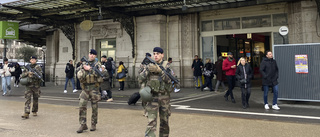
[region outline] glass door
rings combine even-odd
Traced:
[[[97,44],[96,48],[98,51],[98,58],[101,58],[101,56],[105,55],[108,57],[106,58],[111,57],[115,60],[116,54],[116,39],[100,39],[102,40],[97,40]]]

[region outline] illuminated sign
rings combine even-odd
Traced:
[[[222,57],[227,57],[227,52],[221,52]]]

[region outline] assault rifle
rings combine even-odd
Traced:
[[[43,82],[45,81],[42,79],[42,74],[35,69],[33,68],[31,68],[31,66],[29,64],[25,66],[28,70],[34,73],[33,77],[35,77],[39,79]]]
[[[159,66],[162,71],[163,73],[164,71],[164,74],[168,76],[174,83],[179,84],[178,78],[177,80],[173,75],[172,77],[171,72],[169,72],[166,70],[165,69],[162,65],[159,65],[153,60],[148,56],[146,56],[142,63],[142,64],[147,65],[151,63],[156,65]]]
[[[93,63],[92,65],[90,65],[95,72],[102,77],[104,77],[104,76],[101,71],[100,71],[98,66],[94,65],[98,62]],[[84,55],[81,59],[82,62],[86,62],[87,65],[89,65],[89,61]]]

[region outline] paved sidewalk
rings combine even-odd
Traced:
[[[78,107],[69,106],[53,105],[40,103],[40,111],[38,116],[34,117],[32,116],[26,120],[21,119],[21,115],[23,111],[23,103],[21,102],[0,100],[0,106],[2,109],[0,117],[0,136],[3,137],[39,137],[68,137],[79,136],[112,137],[142,137],[144,133],[147,122],[146,118],[142,116],[142,111],[137,110],[117,109],[99,109],[97,130],[93,132],[87,131],[81,134],[77,134],[76,131],[79,127],[78,120]],[[218,116],[214,116],[198,114],[191,114],[173,113],[170,119],[170,136],[175,137],[222,137],[229,136],[268,137],[272,136],[283,137],[301,136],[316,137],[320,134],[319,125],[315,124],[303,124],[257,120],[242,119]],[[91,109],[88,109],[88,121],[90,121]]]
[[[71,137],[75,136],[118,137],[140,137],[144,136],[144,132],[147,124],[147,118],[142,116],[143,111],[140,106],[125,106],[119,109],[117,106],[109,105],[105,102],[102,102],[99,108],[97,131],[87,131],[81,134],[77,134],[76,131],[79,127],[78,120],[78,110],[77,101],[73,104],[54,105],[45,103],[40,100],[39,105],[39,114],[36,118],[31,115],[29,119],[25,120],[21,118],[24,108],[23,96],[24,86],[17,88],[13,88],[13,93],[9,96],[0,96],[0,108],[2,108],[0,115],[0,137],[32,137],[36,136],[47,137]],[[312,123],[280,122],[250,118],[242,118],[223,115],[192,113],[193,112],[185,113],[174,109],[169,121],[170,125],[170,136],[175,137],[218,137],[233,136],[264,137],[274,136],[281,137],[302,136],[315,137],[320,134],[319,125],[317,122]],[[215,103],[213,108],[236,109],[240,111],[251,111],[256,109],[264,111],[263,107],[262,92],[257,88],[252,88],[251,107],[249,110],[242,110],[240,102],[240,91],[236,88],[234,92],[237,102],[236,104],[224,101],[223,96],[224,92],[215,93],[206,91],[202,92],[198,89],[190,88],[184,88],[178,93],[172,93],[173,104],[187,99],[193,99],[196,97],[206,96],[210,95],[212,97],[201,99],[202,103],[197,104],[200,100],[190,101],[196,106],[203,106],[204,104]],[[65,97],[76,100],[80,93],[72,93],[71,87],[68,87],[69,91],[67,94],[63,94],[64,85],[55,86],[51,83],[46,83],[46,87],[41,87],[42,92],[42,96],[58,96]],[[114,87],[113,94],[115,100],[124,102],[133,92],[138,92],[139,88],[133,89],[125,89],[125,91],[118,91]],[[318,104],[310,102],[300,103],[296,104],[291,102],[281,102],[281,106],[290,106],[303,105],[303,107],[314,107],[319,111]],[[91,120],[91,108],[89,104],[88,106],[88,124]],[[12,100],[18,97],[20,98],[15,101]],[[287,111],[285,108],[281,111]]]

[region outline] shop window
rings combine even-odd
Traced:
[[[273,19],[273,26],[281,26],[288,25],[287,14],[285,13],[283,14],[274,14],[272,15]]]
[[[240,18],[234,18],[230,19],[216,20],[214,22],[214,29],[215,31],[222,30],[240,29]]]
[[[271,15],[264,15],[262,16],[245,17],[242,17],[242,27],[243,29],[248,28],[266,27],[271,27]]]
[[[212,21],[211,20],[209,21],[202,21],[201,25],[202,27],[202,31],[212,31]]]

